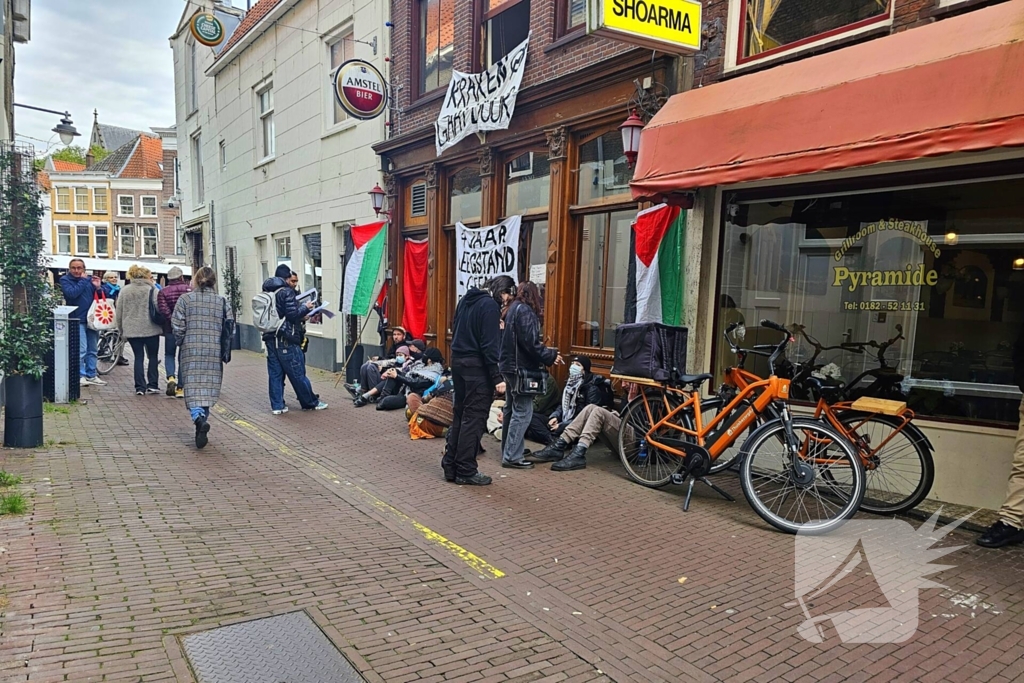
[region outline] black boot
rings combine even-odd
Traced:
[[[565,451],[569,449],[570,445],[560,437],[556,441],[546,447],[542,450],[534,454],[532,453],[524,457],[527,461],[536,463],[555,462],[562,460],[565,454]]]
[[[568,471],[582,469],[586,469],[586,457],[587,447],[581,443],[577,444],[569,455],[554,463],[551,468],[552,471]]]
[[[976,543],[982,547],[995,548],[1018,544],[1024,542],[1024,530],[1012,526],[1000,520],[995,523],[982,535],[976,539]]]
[[[195,443],[197,448],[200,449],[204,448],[208,442],[208,433],[210,430],[210,426],[206,417],[201,415],[195,422]]]

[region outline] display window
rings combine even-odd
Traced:
[[[725,198],[714,365],[719,378],[733,359],[721,336],[732,322],[744,323],[744,346],[773,342],[779,334],[758,325],[765,318],[784,324],[793,334],[788,361],[813,362],[819,374],[847,383],[879,367],[898,376],[898,393],[920,417],[1010,426],[1016,425],[1021,393],[1014,380],[1012,350],[1024,323],[1024,179],[1002,179],[899,189],[744,201],[742,194]],[[755,360],[748,369],[765,373],[762,362]]]

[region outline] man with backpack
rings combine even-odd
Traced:
[[[288,378],[303,410],[323,410],[329,406],[314,393],[306,375],[304,354],[302,348],[304,333],[304,322],[314,305],[311,301],[302,306],[297,300],[297,292],[287,283],[293,273],[287,265],[281,264],[275,272],[275,276],[265,281],[261,293],[252,299],[254,325],[258,328],[267,347],[267,360],[269,380],[269,390],[272,414],[279,415],[289,412],[284,400],[284,377]]]

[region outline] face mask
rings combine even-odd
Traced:
[[[583,374],[583,369],[580,365],[572,364],[569,369],[569,375],[574,377],[579,376]]]
[[[410,353],[410,357],[414,360],[418,360],[422,358],[422,353],[421,353],[417,351],[411,351]]]
[[[405,362],[405,356],[401,354],[397,354],[395,359],[397,363],[402,364]]]

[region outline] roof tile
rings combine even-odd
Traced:
[[[56,159],[52,159],[55,172],[75,172],[85,170],[86,166],[83,164]]]
[[[284,0],[259,0],[246,14],[239,25],[229,38],[224,48],[218,55],[218,59],[228,52],[237,43],[262,19],[272,10]]]

